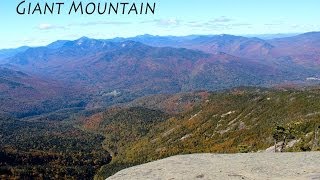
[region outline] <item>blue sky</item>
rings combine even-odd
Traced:
[[[252,34],[298,33],[313,31],[320,31],[320,15],[319,10],[320,4],[320,0],[144,0],[129,0],[125,1],[105,0],[91,0],[94,2],[157,2],[156,13],[152,15],[65,15],[69,7],[70,0],[26,0],[26,2],[31,2],[35,5],[36,2],[64,2],[66,3],[63,15],[18,15],[16,12],[16,6],[22,0],[0,0],[0,16],[2,20],[0,42],[0,49],[5,48],[11,48],[26,45],[32,46],[45,45],[59,39],[76,39],[80,37],[85,36],[104,39],[116,37],[129,37],[143,34],[162,35],[169,35],[212,34],[233,34],[237,35]],[[82,0],[83,4],[90,1]]]

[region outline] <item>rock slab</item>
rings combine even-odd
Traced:
[[[262,179],[287,180],[302,180],[306,179],[315,180],[320,180],[320,152],[308,152],[306,153],[261,153],[239,154],[201,154],[179,155],[133,167],[123,170],[106,179],[109,180],[195,180],[219,180],[223,179],[230,180],[258,180]]]

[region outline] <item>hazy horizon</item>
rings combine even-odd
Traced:
[[[235,35],[254,34],[267,34],[307,32],[320,30],[320,26],[318,8],[320,5],[320,1],[316,0],[295,1],[287,0],[280,1],[276,0],[261,1],[251,0],[240,1],[228,0],[223,1],[215,0],[207,0],[199,1],[191,0],[183,2],[179,1],[159,0],[148,1],[157,3],[155,14],[141,15],[101,15],[95,14],[91,15],[71,14],[45,14],[21,15],[17,14],[16,9],[20,1],[0,1],[0,16],[6,20],[1,29],[0,44],[0,49],[17,47],[22,45],[37,46],[47,44],[59,39],[76,39],[83,36],[87,36],[97,39],[109,39],[115,37],[132,37],[141,34],[151,34],[163,36],[166,35],[183,36],[191,34],[231,34]],[[27,4],[31,1],[31,9],[34,8],[37,2],[27,0],[24,8],[28,8]],[[52,3],[56,1],[48,0],[39,2],[42,9],[44,2]],[[66,7],[63,11],[67,11],[67,5],[73,1],[65,1]],[[148,2],[142,0],[138,0],[129,3],[134,3]],[[91,1],[88,0],[82,0],[83,5]]]
[[[252,38],[254,37],[266,40],[271,39],[277,38],[281,38],[290,37],[302,34],[314,32],[319,32],[317,31],[309,31],[311,32],[289,33],[285,33],[265,34],[223,34],[225,33],[219,34],[193,34],[177,36],[175,35],[166,35],[146,34],[142,34],[134,36],[122,37],[118,36],[107,38],[96,38],[88,36],[85,36],[85,35],[74,38],[58,39],[51,41],[50,42],[37,45],[32,45],[26,44],[18,45],[14,47],[0,48],[0,50],[6,50],[15,49],[23,47],[32,47],[30,48],[36,47],[40,47],[47,46],[55,42],[60,41],[74,41],[85,37],[90,39],[105,40],[110,40],[119,38],[130,39],[128,38],[133,38],[141,36],[145,36],[164,37],[180,37],[199,36],[213,36],[226,35],[239,36]]]

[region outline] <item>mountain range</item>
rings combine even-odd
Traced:
[[[89,96],[85,106],[90,107],[102,107],[107,104],[113,104],[116,97],[110,96],[110,92],[118,92],[117,96],[122,96],[121,101],[126,101],[149,94],[174,93],[198,90],[218,90],[241,86],[262,86],[266,87],[284,84],[307,84],[318,83],[317,79],[320,77],[320,32],[311,32],[295,36],[265,40],[253,37],[245,37],[229,35],[199,36],[174,37],[169,35],[165,37],[146,35],[129,38],[119,38],[104,40],[92,39],[85,37],[72,41],[60,40],[43,47],[23,47],[16,49],[0,50],[0,62],[2,69],[22,72],[29,81],[30,87],[46,84],[37,80],[32,80],[33,77],[49,82],[50,86],[56,83],[61,84],[63,88],[51,88],[50,96],[66,89],[77,89],[75,92]],[[9,81],[20,84],[26,81],[18,78],[12,81],[11,73],[2,73],[2,81],[1,86],[8,86]],[[3,92],[4,96],[12,99],[12,95]],[[43,93],[47,88],[38,87]],[[36,93],[36,89],[28,90]],[[14,95],[23,99],[22,95]],[[29,98],[35,96],[30,94]],[[63,92],[68,94],[73,92]]]

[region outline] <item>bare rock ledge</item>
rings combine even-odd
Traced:
[[[236,180],[240,179],[249,180],[273,179],[278,180],[300,180],[305,179],[316,180],[320,180],[320,152],[309,152],[305,153],[261,153],[239,154],[202,154],[180,155],[171,157],[164,159],[125,169],[106,179],[109,180],[190,180],[199,179],[203,180],[219,180],[223,179],[232,180]]]

